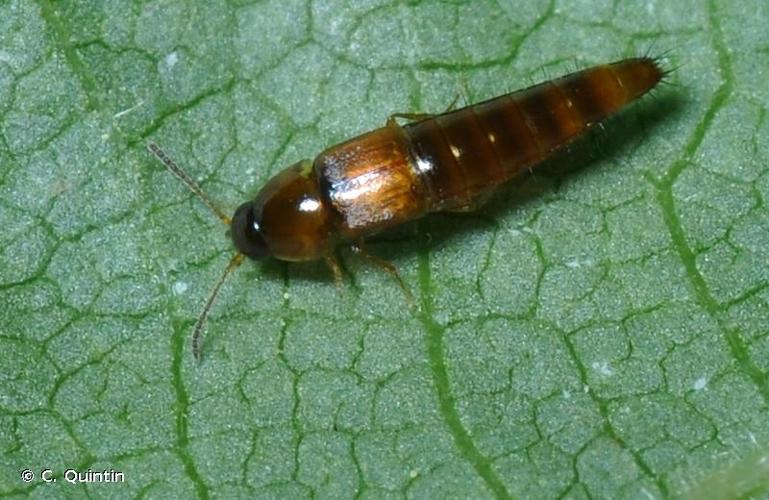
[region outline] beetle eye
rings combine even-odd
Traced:
[[[238,207],[232,219],[232,238],[237,250],[252,259],[259,259],[267,256],[269,253],[265,239],[259,226],[259,222],[254,217],[253,202],[247,202]]]

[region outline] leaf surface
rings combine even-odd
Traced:
[[[739,497],[767,495],[769,372],[769,118],[769,11],[763,1],[598,2],[560,1],[305,1],[153,2],[8,0],[0,5],[0,351],[0,494],[31,496],[361,498]],[[206,208],[149,156],[144,144],[156,140],[229,213],[283,167],[381,124],[394,112],[441,112],[454,98],[473,103],[590,65],[668,48],[669,82],[545,167],[475,213],[435,215],[373,239],[368,249],[396,264],[417,301],[412,311],[394,280],[345,249],[340,251],[348,281],[338,290],[323,264],[246,263],[228,280],[207,324],[204,362],[193,362],[189,330],[233,250],[224,229]],[[67,484],[65,469],[124,472],[123,484]],[[52,469],[56,484],[42,482],[41,470]],[[36,474],[29,484],[20,479],[24,468]]]

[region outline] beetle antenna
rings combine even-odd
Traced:
[[[231,259],[224,271],[216,283],[211,292],[202,311],[195,324],[192,336],[192,349],[195,359],[199,362],[202,358],[202,339],[203,327],[209,312],[219,293],[221,288],[229,274],[243,262],[245,255],[241,253],[236,253]]]
[[[203,202],[225,225],[231,225],[231,219],[223,211],[219,209],[205,193],[199,185],[180,167],[155,143],[150,141],[147,145],[148,150],[173,174],[195,194],[200,198]]]

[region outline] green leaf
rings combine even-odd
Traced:
[[[764,1],[686,0],[675,2],[482,1],[290,1],[170,2],[0,0],[0,352],[0,496],[376,498],[731,497],[766,496],[769,443],[769,116],[769,12]],[[157,141],[228,213],[285,166],[385,122],[391,112],[442,112],[457,94],[472,103],[580,68],[642,53],[666,52],[669,82],[526,180],[474,214],[438,214],[370,241],[369,250],[397,265],[418,305],[412,312],[393,278],[342,248],[347,282],[338,290],[324,264],[246,263],[228,280],[207,324],[203,363],[192,360],[189,331],[233,250],[224,226],[144,149],[148,140]],[[67,484],[65,469],[123,472],[123,484]],[[55,485],[42,481],[41,470],[52,469]],[[20,479],[24,468],[36,474],[29,484]]]

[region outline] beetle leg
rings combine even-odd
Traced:
[[[324,259],[326,263],[331,270],[334,276],[334,280],[337,287],[341,289],[343,282],[343,278],[341,268],[336,258],[332,255],[327,255]]]
[[[387,126],[397,125],[397,118],[399,118],[411,121],[422,121],[437,116],[436,114],[428,113],[392,113],[387,120]],[[448,107],[443,113],[447,113],[454,110],[461,94],[458,92]]]
[[[447,113],[454,110],[461,96],[461,92],[458,92],[452,101],[444,112],[445,113]]]
[[[400,118],[411,121],[422,121],[431,118],[436,115],[428,113],[393,113],[388,117],[387,122],[388,126],[397,123],[397,118]]]
[[[393,264],[386,260],[368,253],[365,248],[363,241],[360,240],[350,246],[354,252],[364,257],[373,264],[381,268],[393,277],[397,282],[401,288],[405,296],[409,306],[413,307],[415,303],[413,295],[406,285],[397,269]]]

